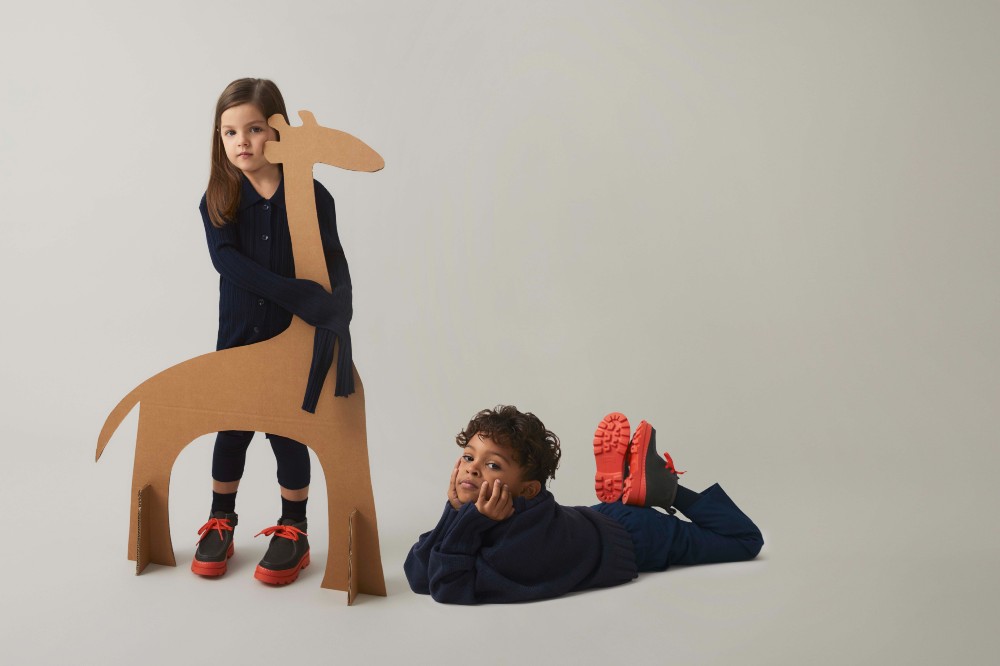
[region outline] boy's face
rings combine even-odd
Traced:
[[[456,493],[461,503],[476,502],[480,495],[480,486],[484,483],[492,484],[487,489],[492,492],[494,482],[499,479],[501,483],[507,485],[512,496],[524,495],[530,498],[540,490],[540,484],[536,481],[523,481],[523,468],[515,459],[513,452],[509,447],[501,446],[489,438],[484,437],[479,433],[470,438],[461,457],[456,478]]]

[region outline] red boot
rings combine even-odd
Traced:
[[[197,548],[191,566],[191,570],[198,575],[214,577],[223,575],[227,569],[227,562],[234,554],[234,547],[233,543],[234,529],[238,522],[238,514],[219,511],[212,513],[208,521],[198,531],[200,538],[197,543]]]
[[[631,442],[631,454],[629,464],[629,474],[624,482],[623,503],[638,506],[657,506],[670,511],[677,492],[678,474],[685,473],[676,471],[671,457],[667,453],[662,460],[656,450],[656,442],[655,429],[645,421],[641,421]]]
[[[254,577],[266,583],[277,585],[289,584],[296,580],[301,569],[306,568],[310,562],[308,536],[306,532],[307,524],[305,520],[297,523],[290,519],[280,519],[278,525],[266,528],[256,535],[273,535],[268,550],[256,568]]]
[[[596,466],[595,487],[597,498],[603,503],[614,503],[622,496],[624,479],[627,473],[627,462],[629,447],[630,424],[622,413],[614,412],[606,415],[598,425],[595,431],[593,443]]]

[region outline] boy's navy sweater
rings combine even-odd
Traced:
[[[263,199],[244,176],[236,219],[221,228],[212,226],[204,195],[200,205],[211,261],[220,275],[219,325],[217,350],[251,344],[272,338],[288,328],[293,314],[315,327],[314,351],[303,403],[304,410],[314,413],[322,385],[332,363],[335,343],[339,342],[340,350],[337,367],[335,396],[348,396],[354,391],[349,324],[352,316],[352,287],[348,266],[337,232],[334,199],[321,184],[313,181],[321,239],[333,293],[329,293],[316,282],[296,278],[282,181],[270,199]]]
[[[619,523],[586,507],[567,507],[559,505],[549,491],[544,490],[533,499],[515,498],[513,517],[498,522],[481,514],[471,501],[456,510],[448,503],[435,529],[420,536],[405,561],[404,570],[413,592],[431,595],[437,602],[463,604],[518,602],[552,598],[574,591],[622,584],[637,577],[634,547],[630,536]]]

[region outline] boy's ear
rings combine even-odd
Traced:
[[[532,499],[541,491],[541,483],[535,479],[524,483],[519,494],[526,499]]]

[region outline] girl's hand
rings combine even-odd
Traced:
[[[482,514],[496,521],[502,521],[512,516],[514,512],[513,501],[507,485],[502,483],[497,479],[490,490],[490,484],[484,482],[480,487],[479,497],[476,503],[477,510]]]
[[[459,468],[461,461],[461,457],[460,457],[453,468],[450,479],[447,496],[450,504],[455,510],[461,509],[462,503],[457,496],[457,487],[456,487]]]

